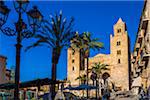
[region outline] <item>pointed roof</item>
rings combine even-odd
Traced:
[[[123,23],[122,19],[120,17],[117,22],[118,23]]]

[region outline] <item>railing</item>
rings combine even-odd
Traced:
[[[139,50],[140,48],[140,43],[136,43],[136,50]]]

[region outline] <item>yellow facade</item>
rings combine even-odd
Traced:
[[[141,90],[136,87],[142,87],[145,91],[146,93],[147,91],[150,87],[150,2],[149,0],[145,0],[142,13],[140,20],[135,44],[134,49],[132,61],[132,66],[133,80],[132,87],[133,89],[137,89],[137,91]],[[136,81],[139,79],[141,79],[141,81],[138,81],[138,85]]]

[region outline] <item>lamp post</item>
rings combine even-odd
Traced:
[[[40,29],[40,25],[42,20],[43,15],[42,17],[42,14],[38,11],[37,7],[32,7],[34,8],[27,12],[26,11],[29,1],[27,0],[17,0],[12,3],[14,3],[14,7],[18,15],[18,20],[15,24],[16,29],[15,30],[10,28],[11,27],[7,27],[3,28],[3,25],[6,23],[10,9],[9,9],[5,6],[3,1],[0,1],[0,29],[2,32],[3,33],[8,36],[16,36],[16,42],[17,42],[15,46],[16,46],[16,60],[15,77],[15,87],[14,96],[14,100],[19,100],[19,88],[20,72],[20,55],[21,51],[22,43],[21,43],[23,39],[31,38],[36,31],[37,31],[39,27]],[[29,22],[29,27],[30,25],[31,29],[27,29],[27,26],[25,22],[23,22],[22,15],[23,13],[27,13]]]

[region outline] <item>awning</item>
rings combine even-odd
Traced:
[[[0,92],[0,96],[11,96],[11,94],[9,93],[4,92]]]
[[[36,87],[45,85],[49,85],[53,83],[57,84],[62,83],[64,83],[64,81],[56,80],[56,82],[53,82],[52,79],[46,78],[42,79],[38,79],[29,81],[23,82],[20,83],[20,88],[32,87]],[[4,84],[0,84],[0,89],[9,89],[7,90],[14,89],[15,88],[15,84],[13,83],[6,83]]]
[[[89,89],[89,90],[93,89],[97,89],[97,87],[95,86],[87,85],[84,84],[80,85],[76,87],[72,87],[70,86],[63,89],[76,90],[84,90]]]
[[[140,87],[142,82],[142,79],[139,75],[139,77],[135,78],[132,84],[132,87]]]

